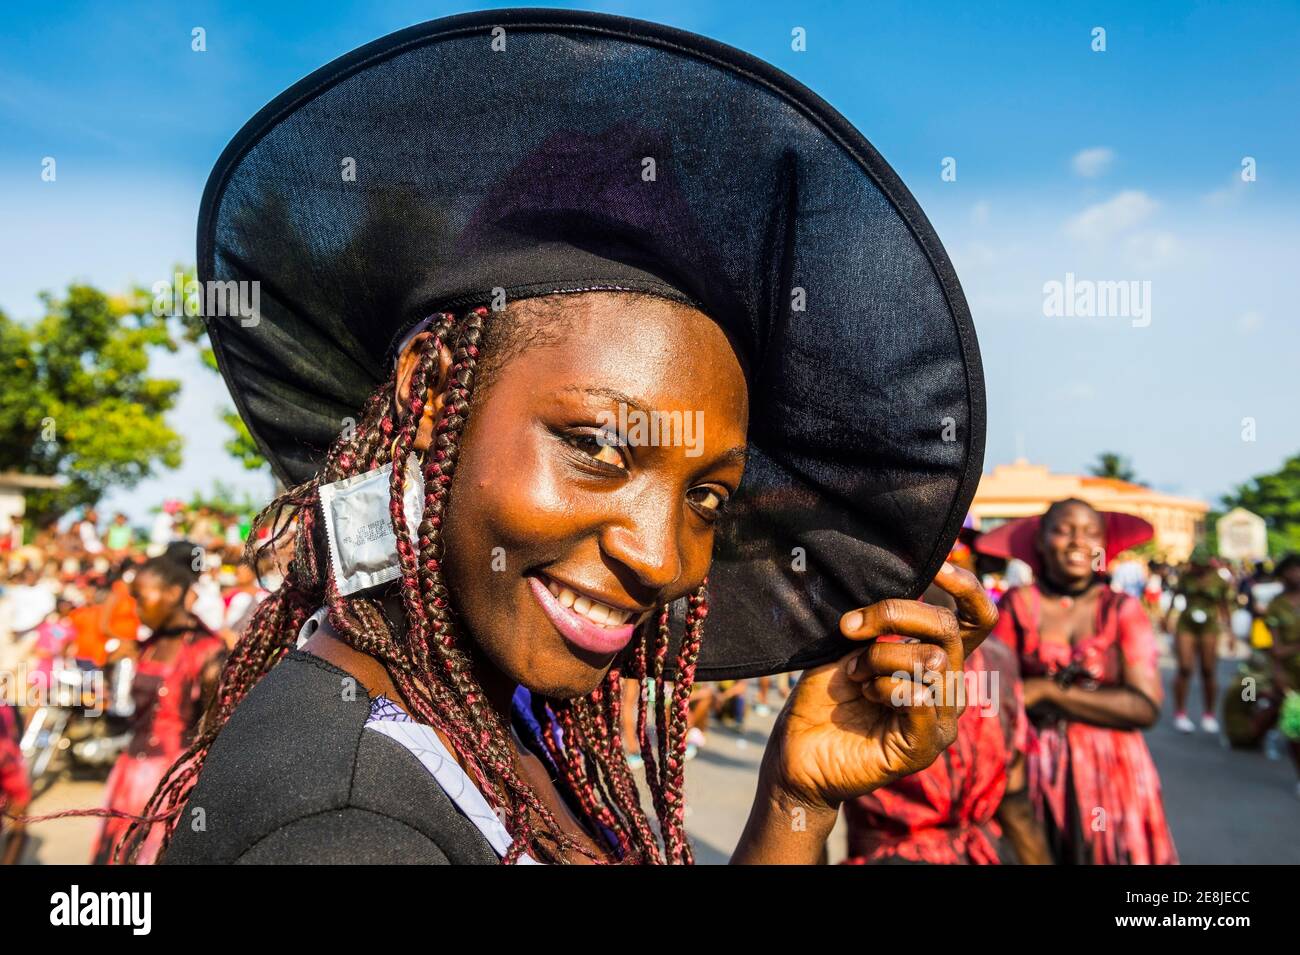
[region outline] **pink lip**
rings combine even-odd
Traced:
[[[613,654],[624,648],[631,640],[637,622],[636,618],[618,627],[607,627],[599,625],[585,617],[561,605],[545,584],[535,576],[528,576],[528,582],[536,598],[549,619],[564,638],[574,645],[586,651],[602,654]]]

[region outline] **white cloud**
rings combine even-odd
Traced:
[[[1144,192],[1139,190],[1126,190],[1103,202],[1087,208],[1066,223],[1065,230],[1070,237],[1084,241],[1099,241],[1108,239],[1134,228],[1142,223],[1158,208],[1159,204]]]
[[[999,256],[995,248],[987,242],[975,240],[961,246],[954,256],[955,259],[959,258],[964,267],[987,267],[995,264],[999,261]]]
[[[1220,208],[1233,206],[1243,198],[1250,184],[1241,179],[1240,174],[1233,174],[1224,186],[1207,194],[1202,197],[1203,202],[1212,207]]]
[[[1106,147],[1092,147],[1079,152],[1072,158],[1071,163],[1074,170],[1079,176],[1086,178],[1096,178],[1106,172],[1115,158],[1114,151]]]
[[[1259,327],[1263,320],[1262,316],[1257,311],[1251,310],[1240,315],[1236,320],[1236,325],[1239,331],[1245,334],[1252,333]]]
[[[1172,233],[1163,231],[1145,231],[1134,234],[1124,241],[1124,253],[1141,270],[1150,270],[1166,267],[1174,263],[1180,258],[1181,246],[1178,240]]]

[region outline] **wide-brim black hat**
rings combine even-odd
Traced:
[[[968,509],[983,464],[984,387],[974,330],[954,269],[914,198],[863,136],[818,96],[766,62],[701,36],[621,17],[557,10],[499,10],[435,20],[385,37],[328,64],[274,99],[241,130],[220,157],[202,198],[197,267],[202,281],[258,281],[260,304],[256,318],[207,316],[211,342],[240,414],[279,478],[292,485],[312,477],[328,446],[390,369],[395,341],[432,311],[488,303],[496,289],[508,299],[582,289],[632,289],[691,303],[729,330],[750,376],[750,456],[741,485],[718,528],[699,678],[731,678],[802,668],[835,659],[851,647],[837,632],[842,613],[889,596],[919,596],[944,559]]]

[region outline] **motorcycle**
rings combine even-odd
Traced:
[[[104,669],[88,667],[75,661],[57,660],[51,672],[47,700],[30,713],[20,741],[20,747],[28,765],[33,786],[44,789],[70,770],[103,771],[111,767],[130,742],[130,718],[135,710],[130,691],[136,665],[130,657],[123,657]]]

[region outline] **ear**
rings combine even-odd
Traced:
[[[418,363],[420,348],[426,340],[432,337],[432,332],[422,332],[411,340],[398,357],[396,367],[395,398],[399,410],[405,410],[410,402],[410,394],[411,380]],[[437,379],[429,389],[433,393],[434,415],[440,410],[452,362],[450,353],[445,345],[439,345],[439,361]]]

